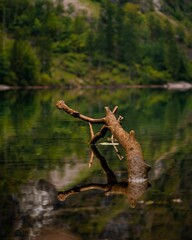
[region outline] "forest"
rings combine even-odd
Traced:
[[[187,0],[163,0],[160,8],[157,12],[152,1],[137,0],[133,1],[86,0],[92,3],[91,11],[76,11],[74,6],[65,7],[62,0],[0,0],[0,83],[12,86],[68,86],[72,87],[83,86],[112,85],[112,86],[142,84],[146,85],[153,84],[164,84],[171,81],[185,81],[192,82],[192,58],[191,54],[192,48],[192,2]]]

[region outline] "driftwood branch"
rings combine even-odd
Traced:
[[[98,124],[102,124],[102,123],[104,124],[105,123],[105,119],[104,118],[96,119],[89,117],[83,115],[78,112],[79,111],[74,110],[68,106],[67,106],[63,100],[61,100],[57,102],[56,105],[58,109],[63,110],[70,115],[76,118],[78,118],[87,122]]]
[[[76,118],[78,118],[84,121],[89,122],[91,134],[91,139],[90,144],[95,144],[102,136],[103,138],[109,129],[112,135],[119,143],[125,150],[128,167],[129,181],[135,181],[139,179],[143,179],[147,178],[147,174],[150,168],[144,161],[143,155],[141,147],[139,143],[135,137],[135,133],[132,129],[129,133],[122,128],[119,117],[118,119],[115,115],[118,109],[117,105],[112,111],[107,107],[105,107],[105,113],[106,111],[105,117],[96,119],[83,115],[77,111],[67,106],[63,100],[57,102],[56,106],[61,110],[63,110],[67,113]],[[103,125],[98,133],[94,134],[92,124],[103,124]]]

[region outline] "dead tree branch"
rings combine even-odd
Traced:
[[[139,179],[143,179],[147,178],[147,174],[150,168],[144,161],[143,155],[141,147],[139,143],[135,137],[135,132],[131,129],[130,133],[126,132],[121,125],[119,119],[114,115],[117,111],[118,107],[114,107],[113,112],[107,107],[105,107],[106,114],[105,117],[99,119],[95,119],[81,114],[77,111],[72,109],[66,105],[63,100],[57,102],[56,106],[61,110],[63,110],[67,113],[74,117],[78,118],[87,122],[89,122],[91,134],[91,139],[90,144],[95,144],[102,136],[103,138],[109,129],[112,135],[121,145],[124,149],[126,153],[127,164],[128,164],[129,181],[134,181]],[[98,133],[94,134],[91,124],[104,124]]]
[[[102,124],[102,123],[104,124],[105,123],[105,119],[104,118],[96,119],[91,118],[83,115],[78,112],[79,111],[74,110],[66,105],[64,101],[62,100],[61,100],[57,102],[56,105],[58,109],[63,110],[70,115],[76,118],[78,118],[87,122],[98,124]]]

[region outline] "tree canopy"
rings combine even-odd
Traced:
[[[187,7],[192,8],[188,1],[178,1],[174,7],[171,1],[164,1],[165,13],[172,14],[175,20],[164,14],[160,15],[153,10],[151,6],[143,10],[143,5],[138,1],[129,2],[123,1],[114,1],[104,0],[100,1],[100,8],[98,16],[91,16],[83,11],[76,12],[73,8],[64,7],[62,1],[42,0],[25,0],[7,1],[1,0],[0,5],[0,13],[1,17],[0,28],[1,32],[0,43],[0,71],[1,83],[13,85],[45,85],[50,84],[54,85],[93,84],[104,84],[161,84],[173,80],[184,80],[191,81],[192,77],[192,65],[191,60],[188,56],[188,51],[191,46],[192,34],[189,27],[191,23]],[[185,25],[178,21],[177,11],[180,15],[180,18],[187,24]],[[176,12],[172,13],[177,5]]]

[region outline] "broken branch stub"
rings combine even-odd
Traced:
[[[132,129],[129,133],[124,130],[120,123],[119,118],[116,118],[115,114],[118,109],[117,105],[112,111],[107,107],[105,107],[106,115],[104,118],[96,119],[83,115],[77,111],[67,106],[64,101],[60,100],[62,101],[58,101],[56,105],[58,109],[63,110],[67,113],[74,117],[78,118],[82,120],[90,123],[91,137],[90,144],[95,144],[100,138],[104,137],[108,130],[109,130],[114,137],[124,149],[126,153],[126,157],[128,166],[129,181],[134,181],[140,179],[146,179],[150,166],[145,163],[144,160],[142,151],[141,147],[139,143],[135,137],[135,133]],[[91,124],[104,124],[99,132],[94,135]]]

